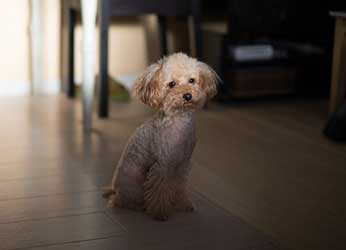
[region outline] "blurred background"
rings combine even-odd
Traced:
[[[253,0],[222,0],[218,1],[198,0],[181,1],[155,0],[97,0],[95,28],[96,44],[90,51],[95,54],[95,92],[93,96],[92,128],[87,134],[83,129],[82,89],[83,85],[82,55],[83,31],[82,5],[80,0],[1,0],[0,21],[0,116],[0,249],[116,249],[209,249],[211,244],[216,249],[346,249],[346,243],[346,183],[346,110],[345,101],[346,67],[346,2],[342,0],[323,1],[271,0],[262,2]],[[176,214],[167,223],[156,224],[143,214],[108,208],[101,196],[101,189],[109,184],[115,166],[128,139],[136,128],[155,112],[132,97],[130,92],[136,77],[149,65],[163,56],[180,50],[209,64],[216,70],[222,80],[216,98],[197,115],[197,132],[198,142],[192,160],[192,170],[189,189],[196,205],[195,214]]]
[[[316,94],[328,96],[330,87],[331,67],[334,36],[334,19],[330,17],[328,10],[343,10],[343,1],[334,0],[327,3],[323,1],[318,3],[293,1],[273,1],[257,6],[249,0],[249,3],[221,1],[214,2],[202,1],[199,9],[203,34],[203,47],[199,49],[203,59],[211,64],[226,78],[237,79],[228,85],[231,89],[231,95],[258,96],[269,94],[303,93],[311,95]],[[161,56],[160,43],[160,27],[156,15],[142,15],[121,14],[112,16],[112,24],[109,28],[109,75],[113,77],[129,74],[143,70],[148,63],[152,63]],[[0,95],[29,94],[32,67],[31,52],[31,28],[32,8],[31,1],[18,1],[7,2],[1,24],[4,31],[2,53],[6,59],[2,62]],[[40,33],[41,89],[43,93],[58,93],[64,83],[65,71],[60,68],[65,54],[62,30],[67,21],[61,13],[64,6],[63,1],[48,0],[40,2],[39,12],[40,20]],[[169,14],[165,21],[167,37],[167,52],[182,51],[188,52],[190,43],[188,27],[182,14],[176,16]],[[250,68],[255,80],[265,78],[264,73],[257,70],[264,65],[270,72],[275,72],[276,76],[271,76],[274,82],[276,77],[287,82],[271,86],[258,84],[262,90],[246,89],[248,93],[242,94],[237,84],[242,76],[245,68]],[[221,56],[227,46],[232,50],[236,45],[271,45],[268,47],[259,47],[256,56],[264,58],[256,58],[241,62],[234,59],[230,50],[229,59]],[[74,31],[74,64],[75,82],[81,83],[81,14],[77,11],[75,19],[76,23]],[[271,62],[266,56],[271,58],[275,65],[284,67],[270,68]],[[8,21],[11,16],[13,20],[9,26]],[[307,61],[312,65],[303,64]]]

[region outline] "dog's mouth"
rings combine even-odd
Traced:
[[[185,107],[183,108],[189,108],[193,106],[193,102],[189,101],[191,102],[184,102],[183,106]]]

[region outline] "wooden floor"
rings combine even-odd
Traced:
[[[194,187],[214,202],[240,217],[260,230],[270,235],[280,242],[285,248],[303,250],[346,249],[346,144],[341,145],[330,142],[323,136],[322,131],[328,118],[328,100],[287,100],[278,101],[256,102],[243,103],[226,107],[215,107],[200,114],[199,143],[195,152],[195,165],[192,181]]]
[[[110,120],[98,120],[95,116],[94,131],[90,136],[84,134],[81,125],[81,109],[79,101],[69,101],[61,97],[16,98],[0,98],[0,153],[0,249],[65,249],[155,249],[191,250],[196,249],[292,249],[346,249],[346,146],[329,142],[320,133],[327,118],[327,102],[319,100],[303,100],[258,101],[234,104],[229,106],[212,105],[198,115],[198,142],[193,159],[193,169],[190,185],[197,209],[193,214],[178,213],[165,223],[155,222],[141,213],[117,209],[108,209],[100,194],[99,188],[108,184],[115,164],[128,137],[139,124],[152,112],[137,102],[113,105]]]
[[[95,122],[95,130],[90,136],[83,134],[81,123],[81,111],[79,102],[68,101],[61,97],[13,98],[0,98],[0,153],[0,250],[18,249],[67,250],[155,249],[189,250],[196,249],[230,249],[253,249],[270,250],[279,249],[278,245],[269,237],[260,232],[237,217],[215,205],[203,196],[191,188],[191,194],[197,208],[196,213],[178,213],[166,222],[154,221],[143,213],[117,209],[106,208],[106,202],[101,198],[100,187],[108,185],[115,165],[128,136],[133,130],[150,112],[137,104],[121,105],[113,108],[112,119]]]

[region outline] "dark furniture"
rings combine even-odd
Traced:
[[[225,99],[229,95],[235,94],[251,96],[252,95],[259,95],[291,93],[296,93],[304,95],[328,95],[330,86],[330,74],[333,42],[332,37],[334,29],[333,21],[328,14],[329,9],[337,10],[344,8],[346,2],[341,0],[324,1],[320,0],[313,1],[285,0],[270,0],[263,2],[252,0],[230,0],[228,4],[228,29],[218,38],[205,37],[206,33],[203,29],[204,52],[213,56],[212,60],[218,64],[219,72],[223,77],[224,83],[220,92],[225,94]],[[235,61],[229,54],[229,46],[267,44],[273,45],[275,57],[271,60],[256,61],[243,63]],[[211,51],[211,48],[216,48],[215,43],[219,43],[219,52]],[[241,84],[246,92],[238,91]],[[208,55],[203,59],[208,62]],[[264,86],[265,82],[270,85]],[[245,84],[240,83],[242,80]],[[217,52],[219,56],[215,56]]]
[[[161,41],[161,52],[164,56],[167,52],[166,25],[166,17],[171,16],[184,16],[190,17],[193,37],[195,52],[196,57],[201,57],[201,46],[202,48],[200,21],[200,0],[194,0],[187,1],[183,0],[147,0],[143,1],[139,0],[100,0],[98,8],[99,41],[99,68],[100,72],[99,87],[99,105],[98,110],[99,116],[104,118],[108,116],[108,104],[109,100],[108,95],[108,30],[111,18],[114,16],[134,16],[148,14],[156,14],[159,18]],[[73,47],[74,41],[74,28],[76,24],[77,16],[81,9],[79,0],[62,0],[62,9],[61,13],[62,17],[61,34],[61,70],[63,85],[63,89],[67,94],[71,98],[75,96],[74,76],[74,51]]]
[[[331,14],[335,19],[335,24],[334,47],[333,57],[332,76],[331,88],[330,105],[330,115],[334,114],[342,103],[345,102],[346,86],[346,70],[345,72],[346,64],[346,12],[331,12]],[[346,122],[345,105],[343,110],[343,120],[345,124]]]

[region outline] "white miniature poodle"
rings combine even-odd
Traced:
[[[169,215],[175,211],[193,211],[194,207],[187,194],[187,181],[191,167],[190,162],[196,141],[195,132],[195,111],[202,108],[206,102],[216,94],[218,78],[215,72],[208,65],[182,53],[176,53],[162,59],[150,66],[146,70],[137,80],[135,84],[135,95],[144,103],[158,110],[157,114],[138,128],[129,140],[116,167],[110,190],[106,191],[104,195],[109,198],[109,202],[111,206],[145,210],[152,217],[159,220],[167,220]]]

